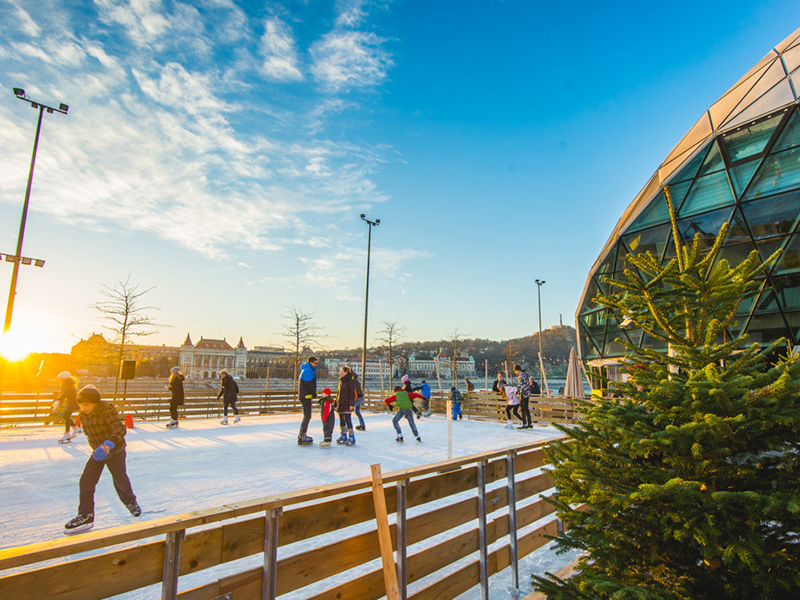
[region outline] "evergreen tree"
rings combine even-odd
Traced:
[[[615,292],[594,299],[611,310],[609,316],[662,342],[669,352],[625,345],[629,353],[622,362],[628,381],[612,384],[616,398],[595,398],[581,406],[587,419],[575,428],[560,428],[569,438],[548,451],[558,492],[553,499],[567,528],[556,543],[560,550],[584,550],[579,572],[568,580],[534,577],[535,585],[551,599],[762,599],[797,598],[800,593],[800,470],[797,463],[800,438],[800,363],[789,352],[776,362],[767,359],[787,347],[783,339],[766,348],[727,336],[741,301],[756,294],[761,282],[755,280],[778,255],[761,264],[756,251],[736,267],[717,257],[728,226],[723,226],[712,248],[704,256],[699,232],[690,245],[682,242],[670,203],[676,257],[663,266],[650,252],[631,257],[623,281],[606,280]]]

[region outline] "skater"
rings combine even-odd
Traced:
[[[169,379],[168,388],[171,392],[170,407],[170,420],[166,427],[171,428],[178,427],[178,406],[184,405],[184,383],[185,377],[181,372],[179,366],[173,366],[170,371],[171,374]]]
[[[418,398],[422,398],[421,394],[413,392],[409,393],[399,386],[394,388],[395,394],[389,397],[384,400],[390,410],[393,410],[391,404],[396,404],[397,412],[393,418],[392,423],[397,434],[396,441],[401,443],[404,441],[401,428],[399,424],[400,419],[404,417],[407,419],[413,434],[418,442],[422,442],[415,423],[412,409],[413,405],[413,399]]]
[[[53,412],[60,415],[64,421],[65,429],[64,433],[58,441],[60,443],[67,443],[82,432],[81,428],[75,425],[71,417],[73,412],[79,408],[76,400],[77,390],[77,381],[68,371],[64,371],[58,374],[56,378],[61,385],[61,391],[53,403],[55,408]]]
[[[93,451],[85,466],[79,482],[80,499],[77,516],[65,524],[65,533],[71,534],[90,529],[94,521],[94,491],[105,466],[111,473],[115,489],[120,500],[134,517],[140,517],[141,511],[126,471],[126,448],[125,436],[127,431],[125,426],[113,405],[103,402],[98,391],[94,386],[88,385],[77,394],[77,402],[80,406],[81,411],[80,415],[87,438]]]
[[[340,370],[340,381],[337,396],[337,410],[339,414],[339,420],[341,435],[337,440],[337,444],[344,444],[348,446],[355,445],[354,429],[353,428],[351,415],[356,399],[356,387],[351,368],[345,365]]]
[[[505,400],[505,388],[507,384],[505,380],[505,376],[504,372],[498,372],[495,380],[492,386],[492,392],[500,394]]]
[[[504,389],[504,393],[507,400],[506,412],[508,421],[503,427],[510,429],[514,429],[515,427],[512,419],[511,418],[512,412],[516,417],[522,421],[522,419],[519,413],[519,408],[520,400],[515,387],[511,385],[506,385]]]
[[[529,404],[530,396],[533,390],[530,382],[528,373],[519,364],[515,364],[514,370],[518,379],[518,391],[521,401],[520,405],[522,414],[522,419],[523,423],[520,429],[532,428],[531,413],[530,415]]]
[[[402,390],[410,394],[414,391],[408,375],[406,373],[401,379],[403,383]],[[415,406],[412,401],[411,409],[416,417],[419,419],[423,416],[421,412]]]
[[[473,383],[467,378],[465,376],[465,381],[467,389],[467,391],[471,392],[474,391],[475,387]]]
[[[452,403],[452,420],[462,419],[463,417],[461,409],[461,404],[463,400],[463,397],[457,388],[453,386],[450,393],[450,399]]]
[[[311,419],[312,405],[312,399],[317,397],[316,387],[317,379],[317,370],[318,358],[311,356],[301,366],[298,387],[299,398],[303,411],[303,416],[298,435],[298,444],[303,445],[313,443],[313,439],[307,435],[307,430]]]
[[[238,385],[226,369],[220,370],[221,383],[221,387],[217,397],[218,401],[222,396],[224,411],[224,415],[221,425],[228,425],[228,408],[231,407],[235,416],[234,420],[234,424],[240,421],[239,411],[236,406],[239,390]]]
[[[422,399],[423,413],[425,417],[430,417],[432,413],[430,407],[431,389],[427,382],[423,379],[420,386],[413,388],[413,391],[419,391],[423,398]]]
[[[356,374],[353,372],[353,377],[356,387],[356,400],[354,406],[354,412],[359,421],[359,425],[355,427],[356,430],[365,431],[365,422],[361,413],[361,408],[364,398],[364,393]]]
[[[335,404],[331,394],[330,388],[325,388],[319,401],[321,410],[321,417],[323,429],[324,440],[318,445],[322,448],[327,448],[331,447],[332,436],[335,423]]]

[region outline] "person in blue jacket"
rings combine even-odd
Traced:
[[[432,413],[430,409],[431,388],[423,378],[420,386],[412,388],[412,391],[418,391],[423,396],[422,403],[423,407],[422,414],[426,417],[430,417]]]
[[[317,379],[317,373],[316,375],[318,360],[315,356],[310,356],[307,361],[301,365],[301,370],[299,378],[299,400],[303,409],[303,416],[297,440],[298,444],[305,445],[313,443],[313,439],[307,435],[308,426],[311,419],[312,411],[312,400],[317,397],[316,385]]]

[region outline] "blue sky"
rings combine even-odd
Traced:
[[[178,346],[186,335],[245,340],[246,346],[280,344],[288,305],[313,315],[328,347],[359,347],[362,340],[367,229],[358,214],[382,220],[373,232],[370,290],[370,344],[388,319],[405,328],[404,340],[447,339],[456,329],[462,335],[506,340],[537,330],[535,278],[543,279],[543,326],[572,323],[586,275],[620,215],[675,144],[702,113],[772,47],[800,26],[800,4],[795,1],[618,2],[426,1],[311,0],[292,2],[113,0],[80,1],[0,0],[0,141],[0,254],[15,248],[37,114],[12,94],[11,87],[23,87],[35,101],[70,104],[69,116],[46,115],[42,131],[22,255],[46,259],[45,268],[22,267],[11,331],[37,351],[63,351],[104,326],[92,304],[100,299],[100,286],[128,278],[146,289],[157,320],[173,326],[141,341]],[[1,263],[0,296],[5,307],[12,265]]]

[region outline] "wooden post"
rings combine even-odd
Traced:
[[[486,468],[488,464],[488,460],[482,460],[477,464],[478,474],[478,496],[479,540],[479,563],[481,594],[481,600],[489,600],[488,545],[487,517],[486,494]]]
[[[396,484],[396,533],[397,571],[399,591],[401,600],[407,600],[407,523],[406,519],[407,501],[407,488],[408,480],[404,479],[399,479]]]
[[[162,600],[173,600],[177,599],[178,582],[180,559],[180,550],[182,541],[185,535],[185,530],[167,532],[162,570],[162,587],[161,596]]]
[[[386,595],[388,600],[400,600],[396,568],[393,557],[393,552],[391,539],[380,464],[372,464],[371,468],[373,499],[376,517],[378,535],[382,561]]]
[[[507,472],[509,523],[509,537],[510,565],[512,573],[512,588],[519,589],[518,549],[517,524],[516,498],[515,481],[515,461],[516,451],[510,451],[507,455]]]
[[[282,513],[282,508],[266,510],[266,514],[264,544],[264,556],[262,580],[262,600],[275,600],[276,594],[278,531],[278,519]]]

